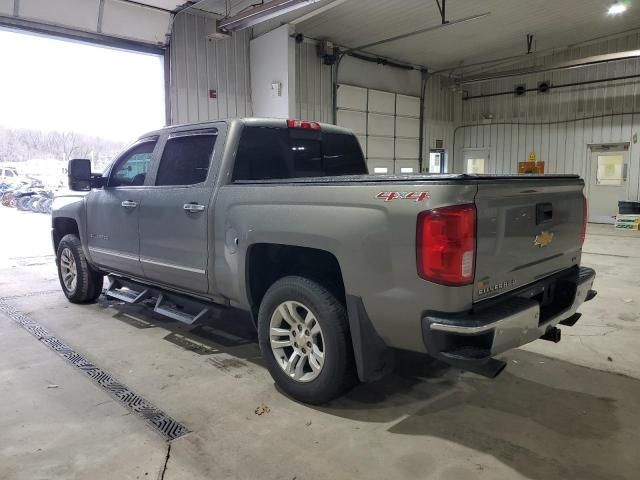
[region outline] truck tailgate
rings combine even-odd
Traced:
[[[519,288],[570,267],[579,264],[582,245],[583,203],[583,182],[579,179],[549,177],[516,181],[479,182],[475,201],[477,212],[477,244],[475,286],[472,299],[476,302]]]

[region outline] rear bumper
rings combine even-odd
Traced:
[[[575,323],[576,312],[580,305],[595,296],[592,286],[595,278],[595,270],[584,267],[572,269],[528,286],[522,290],[485,304],[480,304],[472,311],[456,315],[428,312],[422,319],[423,340],[429,354],[454,365],[471,369],[489,361],[493,356],[536,340],[552,330],[559,322]],[[555,305],[549,305],[543,300],[553,293]]]

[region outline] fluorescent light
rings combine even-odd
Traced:
[[[231,32],[241,30],[256,25],[265,21],[308,6],[320,0],[272,0],[255,7],[251,8],[234,16],[226,18],[220,20],[219,26],[222,30]]]
[[[616,1],[609,9],[608,11],[608,15],[618,15],[623,13],[626,12],[627,8],[628,8],[626,4],[620,1]]]

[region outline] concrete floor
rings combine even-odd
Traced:
[[[509,368],[497,379],[489,380],[456,370],[420,356],[403,355],[394,374],[374,384],[361,385],[345,397],[321,408],[296,404],[277,391],[263,365],[248,318],[235,312],[194,329],[156,317],[139,307],[124,306],[102,298],[97,305],[78,306],[68,303],[59,289],[49,241],[49,217],[0,207],[0,298],[59,336],[62,340],[186,426],[192,432],[168,444],[159,434],[13,321],[0,314],[0,479],[285,479],[520,479],[636,479],[640,470],[640,406],[640,235],[614,231],[611,227],[590,226],[583,262],[597,269],[597,299],[581,308],[584,315],[576,327],[563,329],[563,341],[557,345],[540,341],[505,355]],[[258,416],[254,411],[263,404],[270,410]]]

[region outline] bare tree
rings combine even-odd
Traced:
[[[65,161],[75,158],[90,158],[102,165],[115,156],[123,147],[123,143],[102,138],[68,131],[60,132],[45,132],[37,130],[0,128],[0,162],[18,162],[38,158],[52,158]]]

